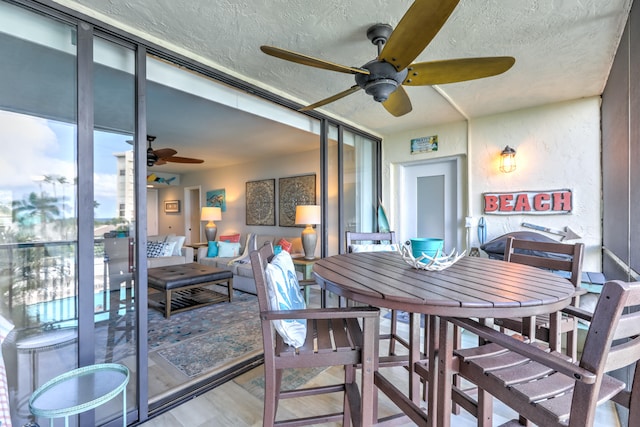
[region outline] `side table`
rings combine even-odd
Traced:
[[[195,243],[189,244],[184,245],[194,249],[194,262],[197,262],[198,250],[199,248],[208,246],[208,242],[199,242]]]
[[[292,258],[295,269],[303,274],[303,280],[312,280],[312,270],[313,266],[317,261],[322,259],[317,257],[312,259],[307,259],[301,257],[297,258]],[[309,285],[304,287],[305,293],[304,297],[307,305],[309,302],[310,293],[310,289]]]
[[[130,375],[128,368],[124,365],[108,363],[88,366],[73,370],[54,378],[43,385],[34,392],[29,401],[29,406],[33,415],[50,418],[50,427],[54,426],[54,418],[65,417],[65,427],[69,426],[69,416],[78,414],[95,408],[107,402],[122,392],[122,411],[123,427],[127,426],[126,407],[126,389]]]

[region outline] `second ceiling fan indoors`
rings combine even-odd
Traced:
[[[165,148],[154,150],[150,144],[157,138],[155,136],[147,135],[148,146],[147,151],[147,166],[151,167],[155,165],[162,165],[168,162],[197,164],[205,162],[201,159],[174,156],[178,152],[171,148]]]
[[[273,46],[261,46],[260,50],[269,55],[308,66],[355,75],[356,84],[346,90],[320,101],[300,109],[300,111],[311,110],[335,101],[363,89],[394,116],[401,116],[408,113],[412,110],[411,102],[403,86],[420,86],[453,83],[498,75],[510,69],[515,62],[515,58],[508,56],[452,59],[447,60],[412,63],[433,39],[445,23],[460,0],[416,0],[402,18],[394,31],[389,24],[375,24],[368,29],[367,36],[378,49],[378,57],[360,67],[345,66]]]

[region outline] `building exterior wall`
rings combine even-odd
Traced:
[[[567,226],[579,235],[586,248],[584,271],[601,271],[601,208],[602,177],[600,154],[600,96],[572,101],[479,118],[466,122],[451,123],[402,134],[387,136],[383,142],[383,193],[385,206],[395,207],[395,193],[392,189],[397,188],[392,171],[397,165],[459,155],[467,156],[467,185],[465,197],[467,201],[467,216],[472,217],[468,243],[469,247],[479,246],[476,230],[479,218],[484,215],[487,226],[487,241],[509,232],[527,230],[521,224],[527,222],[554,229],[564,230]],[[482,194],[487,192],[534,191],[555,190],[569,187],[573,193],[573,211],[569,214],[536,216],[530,215],[485,215]],[[438,135],[438,151],[411,155],[409,148],[410,139],[430,135]],[[517,170],[507,175],[499,171],[499,154],[507,144],[517,150]],[[390,213],[392,225],[395,220],[393,209]],[[558,235],[546,234],[550,237],[560,239]]]

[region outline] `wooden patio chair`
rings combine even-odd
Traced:
[[[629,420],[640,420],[640,364],[636,363],[640,358],[640,311],[631,312],[626,308],[640,304],[640,282],[626,283],[619,281],[609,281],[604,286],[593,315],[576,307],[567,309],[573,314],[590,322],[583,353],[577,365],[569,360],[567,355],[526,343],[469,319],[446,319],[490,342],[484,346],[454,351],[459,361],[459,375],[478,386],[478,398],[474,399],[454,389],[453,396],[466,409],[477,417],[479,426],[492,426],[492,395],[520,414],[521,418],[540,426],[550,427],[554,426],[589,427],[593,425],[597,405],[611,400],[629,409]],[[633,364],[637,364],[629,392],[625,390],[626,384],[605,373]],[[515,419],[501,426],[509,427],[521,425]]]
[[[568,274],[568,279],[576,288],[576,293],[570,305],[577,307],[579,303],[579,296],[585,293],[579,286],[581,281],[584,244],[580,243],[572,244],[541,242],[516,239],[509,237],[506,242],[505,249],[505,261],[523,264]],[[561,351],[562,341],[562,335],[566,333],[566,352],[573,360],[577,360],[577,331],[578,321],[574,316],[557,312],[549,315],[537,316],[524,319],[516,318],[495,319],[495,323],[501,327],[521,334],[532,340],[536,339],[548,343],[551,351]]]
[[[346,248],[348,253],[359,252],[392,251],[391,245],[397,245],[396,236],[394,231],[386,232],[354,232],[346,231]],[[398,312],[395,310],[390,310],[390,326],[388,334],[380,334],[380,340],[389,340],[389,345],[388,352],[389,356],[395,355],[395,346],[396,342],[408,349],[409,344],[406,338],[397,335],[397,324]]]
[[[273,257],[273,245],[269,242],[249,255],[256,284],[261,322],[264,350],[265,389],[263,426],[281,425],[294,426],[340,421],[346,426],[370,425],[377,415],[377,402],[374,391],[373,375],[378,348],[379,310],[371,307],[300,309],[296,310],[277,310],[270,307],[266,269]],[[302,418],[276,421],[279,400],[284,398],[303,397],[336,392],[344,392],[342,412],[310,416]],[[281,382],[284,369],[298,368],[328,367],[343,365],[345,370],[344,383],[282,391]],[[304,344],[297,348],[288,345],[274,327],[273,320],[306,319],[307,329]],[[361,393],[356,382],[356,365],[362,366]],[[288,280],[295,280],[295,270],[287,274]]]

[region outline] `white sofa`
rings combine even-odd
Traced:
[[[199,263],[231,271],[234,275],[233,282],[234,289],[249,293],[256,294],[256,289],[250,262],[249,259],[249,252],[263,245],[268,241],[272,242],[274,246],[283,238],[292,243],[291,252],[292,257],[300,257],[304,256],[302,244],[300,237],[281,236],[256,234],[254,240],[250,232],[245,238],[240,240],[241,244],[240,253],[239,257],[207,257],[208,247],[204,247],[198,248],[197,259]],[[303,278],[300,272],[298,273],[299,279]],[[222,233],[221,236],[231,233]]]
[[[194,262],[194,251],[192,247],[183,246],[185,236],[167,235],[147,236],[147,242],[156,242],[175,241],[180,245],[176,245],[171,256],[147,257],[147,267],[151,268],[174,265]]]

